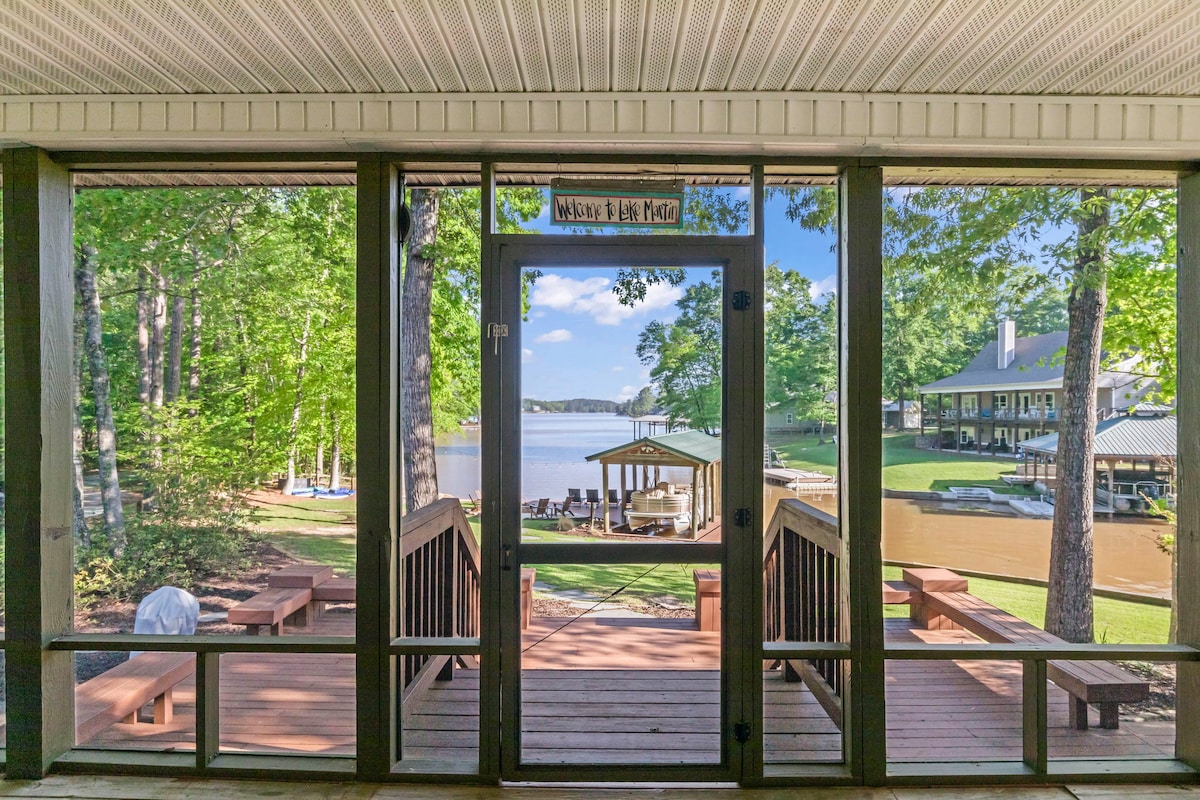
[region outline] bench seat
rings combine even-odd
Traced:
[[[312,602],[356,602],[356,578],[329,578],[312,588]]]
[[[294,564],[280,569],[268,575],[268,588],[301,588],[312,589],[326,582],[333,577],[333,568],[325,565]]]
[[[156,725],[170,723],[173,713],[172,691],[175,685],[195,672],[195,656],[191,653],[169,652],[143,652],[91,679],[77,686],[75,692],[76,744],[83,744],[117,722],[137,722],[137,713],[147,702],[154,701],[153,720]]]
[[[1070,723],[1075,729],[1086,730],[1088,726],[1087,705],[1095,705],[1100,711],[1100,727],[1115,729],[1119,727],[1119,704],[1123,702],[1139,702],[1149,698],[1149,683],[1132,675],[1110,662],[1053,660],[1047,662],[1047,677],[1070,695]],[[948,618],[989,643],[1062,644],[1061,639],[966,592],[926,592],[923,599],[928,612]]]
[[[228,613],[228,623],[245,625],[249,635],[257,635],[259,626],[264,625],[270,626],[271,634],[279,636],[282,632],[283,620],[296,613],[298,624],[303,625],[307,623],[307,609],[312,600],[312,589],[300,588],[270,588],[232,607]]]

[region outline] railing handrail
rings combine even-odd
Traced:
[[[400,558],[409,555],[438,536],[452,526],[462,531],[469,531],[470,527],[460,501],[455,498],[442,498],[428,505],[408,513],[401,519]],[[475,560],[479,562],[479,551],[473,535],[460,537],[469,541]]]
[[[830,514],[797,498],[784,498],[778,502],[764,537],[763,559],[765,564],[769,557],[775,542],[785,526],[795,531],[827,551],[842,557],[844,544],[841,538],[837,518]]]

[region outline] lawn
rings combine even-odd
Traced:
[[[1166,644],[1169,625],[1169,608],[1101,597],[1094,597],[1094,627],[1096,642],[1111,644]],[[1043,627],[1045,619],[1046,589],[1042,587],[973,577],[968,579],[970,593],[989,603],[1039,627]],[[906,606],[886,606],[885,617],[903,617],[909,614]],[[884,580],[900,580],[901,567],[884,567]]]
[[[890,489],[924,491],[946,491],[951,486],[986,486],[1000,493],[1028,493],[1023,487],[1009,487],[999,476],[1015,472],[1016,463],[1013,459],[950,453],[915,447],[916,433],[883,432],[882,436],[883,450],[883,486]],[[837,468],[837,447],[831,440],[819,445],[816,436],[787,435],[773,438],[770,443],[790,468],[831,473]]]
[[[355,575],[355,539],[353,500],[291,500],[269,506],[259,521],[263,537],[282,550],[302,560],[332,565],[339,575]],[[537,581],[561,589],[574,589],[602,599],[621,588],[618,599],[646,602],[667,599],[675,604],[690,605],[694,602],[693,569],[713,566],[704,564],[624,565],[530,565],[537,567]],[[1166,643],[1169,620],[1169,608],[1097,597],[1095,601],[1095,636],[1102,643]],[[970,593],[1039,627],[1044,623],[1046,591],[1043,587],[970,577]],[[578,536],[557,532],[555,520],[523,520],[523,540],[533,542],[581,541]],[[899,580],[900,567],[885,567],[884,580]],[[884,610],[887,616],[907,616],[906,607],[891,606]],[[470,518],[477,539],[480,533],[477,518]]]

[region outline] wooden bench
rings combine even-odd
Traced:
[[[318,616],[323,613],[328,603],[351,603],[356,602],[356,578],[329,578],[312,588],[312,602]]]
[[[77,686],[75,692],[76,744],[83,744],[117,722],[136,723],[138,711],[148,702],[153,701],[153,722],[160,725],[169,723],[173,715],[173,687],[195,672],[195,658],[193,653],[165,652],[144,652]]]
[[[1047,662],[1047,677],[1070,695],[1069,712],[1071,726],[1082,731],[1088,728],[1087,705],[1095,705],[1100,713],[1100,727],[1114,729],[1119,728],[1119,704],[1123,702],[1139,702],[1149,697],[1149,683],[1132,675],[1110,662],[1053,660]],[[1003,643],[1062,644],[1063,640],[964,591],[946,592],[924,592],[923,605],[931,615],[948,619],[988,642]]]
[[[332,567],[321,565],[296,564],[281,568],[268,576],[268,588],[294,588],[313,589],[333,578],[333,571]]]
[[[698,629],[702,631],[719,631],[721,627],[721,571],[713,569],[693,569],[693,576],[695,587],[695,614]]]
[[[271,635],[281,635],[284,619],[294,615],[296,624],[303,625],[307,623],[307,609],[312,600],[312,588],[270,588],[232,607],[228,613],[228,623],[245,625],[247,634],[258,635],[260,625],[270,626]]]

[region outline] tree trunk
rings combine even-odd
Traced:
[[[149,364],[150,368],[150,402],[153,408],[161,408],[164,403],[164,349],[166,329],[166,286],[165,277],[158,273],[154,278],[154,290],[151,299]]]
[[[94,266],[91,262],[91,252],[85,248],[81,252],[76,271],[76,285],[83,311],[85,335],[84,342],[90,372],[96,419],[99,475],[105,529],[113,555],[119,557],[125,550],[125,531],[117,462],[117,442],[110,396],[110,383],[106,355],[103,347],[100,300],[96,285]]]
[[[180,395],[182,364],[183,320],[186,300],[180,292],[174,290],[172,297],[171,319],[166,368],[165,391],[165,403],[174,403]]]
[[[340,489],[341,473],[341,448],[340,425],[336,412],[332,412],[330,416],[331,426],[331,453],[329,486],[330,490]]]
[[[437,500],[438,486],[435,457],[431,393],[431,361],[430,338],[434,259],[425,255],[425,247],[436,244],[439,204],[438,190],[413,189],[411,196],[411,236],[408,243],[402,289],[401,402],[404,489],[406,510],[410,512]]]
[[[301,419],[303,395],[303,382],[306,370],[307,351],[311,327],[311,313],[306,314],[305,322],[299,341],[298,361],[296,371],[296,386],[288,442],[287,473],[283,491],[284,495],[290,495],[295,488],[296,468],[296,463],[298,455],[298,435]]]
[[[1096,414],[1096,391],[1106,300],[1106,255],[1102,238],[1109,221],[1108,191],[1085,189],[1081,191],[1081,208],[1078,223],[1078,249],[1068,307],[1069,323],[1063,379],[1063,394],[1057,458],[1057,475],[1045,630],[1069,642],[1091,642],[1093,638],[1093,600],[1094,457]]]
[[[148,410],[150,399],[151,371],[150,362],[150,336],[149,332],[150,300],[146,288],[146,273],[143,269],[138,271],[137,300],[137,344],[138,366],[138,396],[144,410]]]
[[[82,401],[83,365],[84,361],[82,304],[77,303],[75,308],[73,337],[74,341],[75,372],[73,414],[73,458],[74,478],[72,490],[73,512],[72,518],[73,540],[78,548],[86,548],[90,546],[90,536],[85,517],[83,501],[84,491],[82,453],[84,449],[84,437],[82,427]]]
[[[899,413],[897,424],[897,430],[902,432],[907,430],[905,419],[905,402],[904,395],[905,387],[901,385],[897,387],[897,402]]]
[[[193,274],[190,302],[191,320],[190,331],[188,375],[188,399],[194,403],[199,400],[200,386],[200,373],[202,334],[202,315],[200,281],[201,269],[198,263]],[[198,409],[194,407],[189,411],[189,415],[194,416],[198,413]]]

